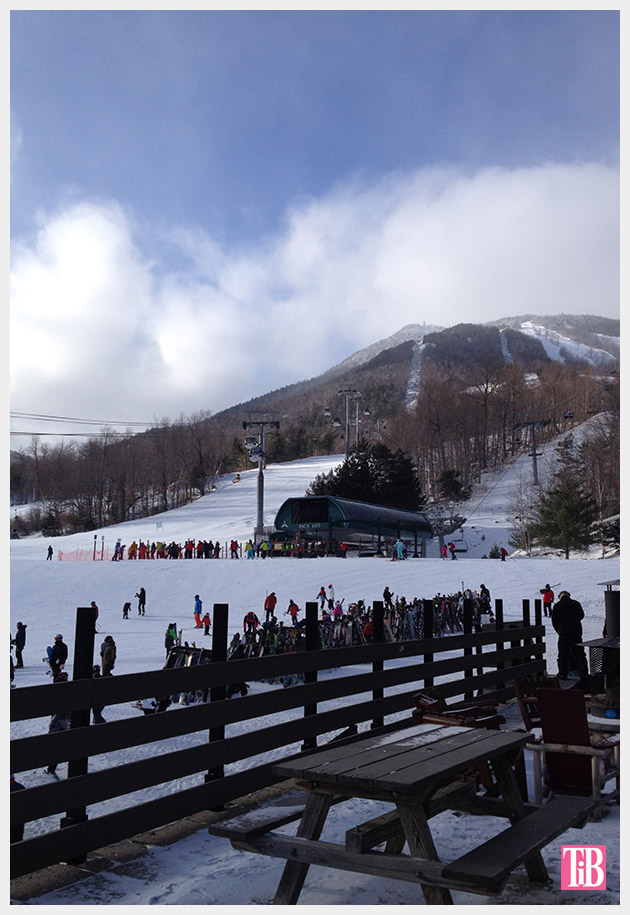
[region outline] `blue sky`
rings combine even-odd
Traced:
[[[619,15],[617,11],[13,11],[11,17],[12,398],[13,410],[136,421],[223,407],[325,370],[358,349],[411,323],[450,324],[529,312],[618,314]],[[115,379],[126,380],[137,394],[121,418],[112,415],[100,393]]]

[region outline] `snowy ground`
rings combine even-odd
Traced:
[[[19,620],[28,625],[24,669],[16,672],[16,687],[49,683],[42,659],[56,632],[63,632],[72,657],[76,607],[98,602],[100,635],[111,634],[119,647],[115,675],[159,668],[164,660],[163,637],[168,623],[174,620],[190,642],[211,643],[192,628],[194,595],[200,593],[206,609],[219,602],[229,603],[231,632],[241,630],[243,615],[252,608],[261,616],[265,594],[275,590],[281,620],[291,597],[301,606],[315,598],[320,586],[333,583],[337,597],[369,603],[380,598],[386,584],[397,595],[426,598],[486,583],[493,598],[503,598],[506,619],[520,617],[522,599],[534,600],[547,582],[557,591],[566,589],[585,606],[584,638],[600,638],[604,619],[604,587],[601,583],[619,578],[619,558],[601,560],[510,557],[507,562],[479,558],[495,543],[507,545],[509,534],[508,498],[520,472],[527,473],[527,458],[505,472],[487,475],[470,503],[471,524],[464,531],[469,551],[454,562],[437,558],[437,544],[432,544],[426,559],[392,563],[387,558],[234,560],[164,560],[125,562],[46,562],[48,543],[57,550],[92,549],[94,538],[112,548],[118,536],[128,545],[132,539],[181,541],[187,537],[243,541],[252,534],[256,516],[256,470],[241,474],[240,484],[226,476],[213,493],[177,511],[91,533],[45,540],[37,537],[11,542],[11,634]],[[270,905],[283,864],[233,851],[227,840],[211,837],[203,830],[168,847],[152,849],[132,868],[122,866],[28,901],[45,905],[124,905],[159,904]],[[505,894],[489,904],[619,904],[619,809],[615,807],[604,821],[567,834],[550,845],[544,855],[554,880],[552,888],[534,889],[525,896]],[[312,867],[300,900],[301,905],[422,905],[421,893],[411,885]],[[563,892],[559,890],[560,844],[607,845],[607,892]],[[267,467],[265,475],[265,523],[271,524],[281,503],[289,496],[302,495],[313,478],[343,460],[340,455]],[[477,842],[489,836],[492,822],[450,813],[433,820],[439,850],[449,858],[466,842]],[[334,808],[329,818],[331,840],[342,835],[356,805],[365,804],[366,820],[377,805],[354,801]],[[46,719],[12,725],[12,735],[46,731]],[[147,616],[138,617],[134,595],[142,585],[147,591]],[[110,720],[136,714],[128,705],[107,708],[104,716]],[[18,775],[24,785],[40,784],[46,777],[40,772],[24,772]],[[549,626],[548,668],[554,670],[555,638]],[[478,905],[483,898],[456,893],[456,904]],[[45,822],[27,824],[26,836],[46,830]],[[133,605],[129,620],[122,620],[121,607],[128,599]],[[196,783],[201,776],[182,780],[181,787]],[[253,691],[272,687],[252,683]],[[153,796],[149,788],[141,800]]]

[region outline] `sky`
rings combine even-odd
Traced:
[[[409,323],[447,325],[524,314],[619,314],[619,11],[532,11],[12,10],[10,19],[11,95],[11,408],[15,413],[96,420],[117,428],[221,409],[319,373]],[[85,427],[15,418],[13,431],[83,431]],[[12,447],[25,446],[30,438],[14,437]]]
[[[522,601],[540,599],[540,589],[549,581],[556,594],[565,588],[584,606],[584,639],[600,639],[605,615],[604,582],[620,579],[620,557],[599,559],[599,551],[566,560],[553,556],[511,554],[505,562],[481,558],[493,543],[507,543],[513,515],[511,497],[532,465],[525,453],[509,467],[486,473],[467,506],[470,517],[463,531],[469,549],[455,561],[438,559],[437,541],[428,542],[427,558],[393,563],[387,557],[220,561],[57,561],[61,552],[68,560],[78,548],[92,560],[94,536],[110,550],[119,536],[128,546],[134,538],[184,541],[188,537],[207,537],[225,544],[234,536],[243,543],[251,534],[256,518],[257,470],[243,472],[237,486],[232,475],[217,479],[217,490],[178,510],[92,532],[47,539],[38,536],[10,541],[10,618],[12,635],[19,620],[28,626],[23,669],[15,671],[15,689],[49,682],[41,659],[54,634],[60,631],[69,647],[68,673],[72,676],[76,608],[95,600],[99,608],[97,646],[107,632],[117,643],[115,675],[154,670],[164,665],[163,633],[172,620],[189,643],[211,642],[192,628],[194,595],[199,592],[206,610],[223,601],[229,605],[229,636],[241,630],[244,613],[262,608],[267,592],[276,591],[278,619],[287,622],[286,608],[292,597],[303,611],[305,602],[315,599],[320,587],[333,583],[336,597],[347,605],[362,598],[368,606],[381,597],[386,583],[397,596],[428,598],[486,584],[493,600],[502,599],[506,622],[522,618]],[[228,842],[199,829],[194,835],[165,848],[155,844],[136,862],[121,862],[66,886],[31,883],[29,904],[50,905],[202,905],[270,905],[282,868],[281,862],[234,852]],[[554,884],[528,890],[526,904],[620,904],[620,808],[613,805],[605,819],[559,837],[543,852]],[[418,905],[418,891],[413,885],[357,874],[313,868],[300,897],[301,905]],[[606,844],[607,891],[598,895],[560,891],[560,849],[562,844]],[[265,473],[265,520],[271,522],[284,499],[301,494],[316,475],[338,466],[343,454],[269,465]],[[454,818],[450,813],[431,822],[444,861],[460,856],[464,843],[482,843],[497,825],[483,816]],[[90,816],[194,786],[204,775],[194,774],[91,807]],[[334,808],[327,841],[343,841],[344,830],[385,810],[353,803]],[[11,724],[12,738],[45,732],[48,722],[46,717]],[[548,670],[555,671],[556,638],[548,618],[544,618]],[[126,702],[104,710],[107,722],[141,714]],[[164,744],[140,746],[124,754],[127,763],[165,750]],[[58,827],[58,816],[27,824],[26,838]],[[16,773],[19,781],[29,788],[47,782],[41,770]],[[524,899],[514,888],[487,904],[520,905]],[[195,735],[169,740],[167,750],[181,749],[205,738]],[[121,761],[114,752],[92,760],[90,768],[110,767]],[[138,617],[134,595],[142,585],[147,593],[146,616]],[[460,893],[455,904],[481,906],[485,898]],[[523,728],[515,709],[506,711],[507,727]],[[251,682],[251,695],[278,687]],[[133,603],[128,620],[122,620],[121,607],[127,599]],[[232,726],[235,734],[252,726],[247,720]],[[47,544],[53,545],[55,561],[45,561]],[[533,764],[529,752],[525,761],[530,780]],[[275,722],[292,717],[288,711],[275,716]],[[543,445],[545,463],[554,447]],[[61,763],[58,774],[66,778],[66,765]],[[191,867],[191,861],[203,861],[203,867]],[[339,672],[322,672],[322,680]],[[166,714],[178,714],[176,704]],[[248,764],[236,762],[230,771]]]

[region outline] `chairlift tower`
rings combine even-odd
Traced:
[[[254,533],[254,538],[257,542],[264,534],[263,512],[264,502],[264,475],[265,453],[265,435],[267,428],[279,429],[279,420],[263,418],[270,415],[275,418],[275,414],[264,413],[257,419],[250,414],[248,420],[243,421],[242,426],[244,431],[257,429],[257,435],[248,435],[245,440],[245,445],[248,450],[250,460],[258,463],[257,494],[257,518]]]
[[[548,418],[540,418],[538,419],[527,419],[516,423],[513,427],[513,431],[519,430],[525,428],[531,428],[531,445],[532,449],[530,455],[532,458],[533,480],[534,485],[539,485],[537,461],[537,457],[542,455],[542,452],[537,452],[535,428],[543,429],[552,421]]]

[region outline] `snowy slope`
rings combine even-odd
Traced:
[[[16,687],[49,683],[42,658],[56,631],[64,633],[72,659],[75,610],[95,599],[100,608],[99,633],[113,635],[119,649],[115,674],[161,668],[164,658],[163,639],[167,624],[174,620],[189,641],[210,642],[191,628],[194,594],[199,593],[208,609],[215,602],[229,603],[231,630],[241,630],[243,614],[252,608],[260,613],[266,593],[276,590],[281,620],[291,597],[301,606],[314,599],[320,586],[334,583],[336,595],[349,601],[380,599],[385,584],[397,595],[428,597],[486,583],[493,597],[504,599],[506,619],[519,617],[522,599],[536,599],[544,583],[569,590],[585,606],[585,638],[599,638],[604,620],[604,582],[619,578],[619,560],[575,560],[511,558],[504,562],[470,557],[490,542],[490,530],[503,543],[507,528],[504,501],[513,467],[502,475],[489,477],[484,498],[477,498],[475,532],[489,532],[481,541],[455,562],[431,558],[392,563],[387,558],[139,561],[131,562],[46,562],[45,555],[49,541],[56,550],[91,549],[95,537],[111,547],[118,537],[128,544],[133,538],[179,540],[190,536],[242,540],[251,534],[256,514],[256,469],[242,474],[240,483],[224,477],[216,491],[177,511],[99,531],[48,540],[36,538],[11,542],[11,633],[19,620],[28,625],[24,669],[16,672]],[[234,852],[226,841],[209,836],[203,831],[168,848],[154,848],[136,865],[90,876],[76,883],[30,900],[30,904],[186,904],[269,905],[281,870],[281,863]],[[417,890],[410,885],[314,868],[299,902],[306,905],[408,905],[421,903]],[[302,495],[314,476],[335,466],[343,458],[339,455],[268,467],[265,476],[265,523],[271,523],[280,504],[291,495]],[[604,904],[619,904],[618,812],[615,808],[607,821],[569,837],[570,843],[608,844],[608,891],[596,898]],[[455,856],[464,841],[480,841],[491,827],[487,821],[446,815],[435,826],[442,854]],[[533,889],[526,897],[503,895],[493,904],[577,904],[586,901],[583,894],[562,894],[558,888],[560,840],[555,841],[546,855],[554,877],[554,888]],[[126,798],[127,804],[198,783],[200,774]],[[337,807],[330,819],[331,837],[342,834],[357,802]],[[48,726],[45,718],[12,725],[12,734],[43,733]],[[134,595],[142,585],[147,590],[147,616],[136,615]],[[106,709],[108,721],[141,714],[124,705]],[[25,772],[18,775],[25,785],[41,784],[47,778],[40,772]],[[47,830],[44,821],[27,825],[27,836]],[[476,905],[480,898],[459,893],[457,904]],[[122,620],[121,607],[128,599],[134,608],[128,620]],[[555,636],[549,632],[550,669],[554,669]],[[266,684],[252,684],[253,692],[274,688]],[[177,743],[188,746],[196,742],[193,734]],[[366,818],[380,811],[377,804],[369,806]],[[93,761],[94,767],[108,765],[105,757]],[[112,801],[103,809],[113,809],[121,801]],[[130,750],[125,759],[136,758]]]

